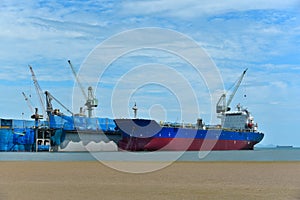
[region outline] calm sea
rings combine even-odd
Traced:
[[[300,148],[256,148],[255,150],[249,151],[245,150],[241,151],[224,151],[198,152],[194,151],[186,152],[95,152],[91,153],[87,152],[39,152],[0,152],[0,161],[93,161],[97,160],[110,161],[175,161],[190,161],[194,162],[213,161],[285,161],[300,161]]]

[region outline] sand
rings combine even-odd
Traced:
[[[144,174],[131,174],[117,171],[107,167],[100,163],[95,161],[89,162],[0,162],[0,199],[44,200],[45,199],[69,199],[73,200],[82,199],[108,199],[112,200],[125,199],[170,199],[174,200],[179,199],[239,199],[300,199],[300,162],[178,162],[174,163],[170,166],[158,171]]]

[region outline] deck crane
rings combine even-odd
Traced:
[[[232,102],[233,98],[235,95],[243,79],[248,68],[244,70],[242,74],[239,78],[231,94],[226,103],[226,93],[222,94],[220,98],[217,103],[216,108],[216,112],[219,113],[223,113],[230,110],[230,103]]]
[[[40,101],[40,104],[42,108],[43,116],[46,116],[45,103],[44,104],[43,92],[38,82],[34,72],[31,66],[29,64],[29,68],[32,76],[32,80],[33,80],[36,91]],[[38,116],[42,117],[41,115]]]
[[[26,102],[32,114],[33,113],[35,112],[31,102],[30,100],[24,92],[22,92],[22,96],[23,95]]]
[[[79,78],[76,73],[74,69],[73,65],[72,65],[70,60],[68,60],[69,65],[71,68],[73,74],[76,80],[86,101],[85,106],[87,107],[88,113],[88,117],[91,118],[92,116],[92,114],[93,108],[98,106],[98,101],[94,96],[92,86],[88,87],[88,96],[86,93],[83,86],[80,81]]]

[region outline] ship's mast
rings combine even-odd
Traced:
[[[137,118],[137,114],[138,108],[136,104],[136,101],[134,105],[132,108],[134,112],[134,118]]]

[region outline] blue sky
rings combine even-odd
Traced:
[[[28,118],[31,114],[22,95],[23,91],[28,95],[35,106],[39,106],[28,68],[28,64],[32,65],[43,90],[48,90],[68,107],[72,108],[72,99],[74,80],[67,62],[69,58],[77,70],[92,50],[99,44],[115,34],[135,28],[154,27],[165,28],[177,31],[191,38],[201,46],[211,58],[220,71],[226,89],[230,88],[245,68],[249,69],[241,86],[233,101],[232,105],[240,103],[246,106],[253,114],[260,130],[265,132],[264,145],[273,144],[300,146],[300,132],[298,126],[300,119],[299,110],[300,94],[300,2],[272,0],[260,1],[239,1],[235,0],[223,1],[200,1],[194,0],[180,1],[163,0],[159,1],[27,1],[21,3],[16,0],[5,0],[0,2],[0,89],[1,93],[0,106],[0,118],[23,118]],[[111,98],[112,90],[118,79],[127,71],[135,67],[150,63],[156,63],[171,66],[188,79],[196,92],[201,116],[206,121],[210,122],[210,101],[203,81],[194,76],[193,69],[179,67],[187,64],[177,57],[163,52],[146,50],[139,52],[133,52],[115,61],[106,72],[96,92],[99,102],[99,107],[96,111],[96,116],[112,117],[111,104]],[[136,91],[126,103],[132,104],[137,100],[140,117],[152,117],[159,120],[194,122],[195,114],[192,107],[188,108],[192,118],[179,119],[179,103],[173,93],[156,84],[143,87]],[[179,82],[174,81],[174,87],[180,86]],[[141,76],[140,80],[146,77]]]

